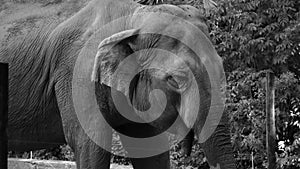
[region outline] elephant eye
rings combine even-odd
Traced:
[[[169,75],[169,76],[166,77],[167,82],[170,86],[175,88],[178,89],[179,89],[179,86],[173,77]]]
[[[180,77],[168,75],[166,78],[166,80],[169,86],[172,86],[170,87],[177,89],[175,90],[180,89],[181,89],[185,86],[186,82],[187,82],[186,77]]]

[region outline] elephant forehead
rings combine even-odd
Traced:
[[[159,49],[155,49],[155,50],[156,51],[151,53],[156,56],[149,60],[147,64],[144,64],[144,69],[154,68],[159,70],[160,71],[156,71],[156,76],[163,78],[166,74],[183,76],[187,76],[191,73],[191,69],[193,69],[195,64],[195,62],[192,58],[185,56],[182,55],[188,53],[179,53],[180,55],[174,53],[166,50]]]
[[[186,23],[180,22],[183,20],[190,23],[194,25],[200,29],[204,32],[207,32],[207,27],[205,23],[204,15],[202,15],[203,11],[201,11],[193,7],[188,5],[183,5],[177,6],[165,4],[164,5],[152,6],[142,6],[136,9],[131,20],[133,27],[139,27],[145,30],[146,32],[150,30],[159,33],[163,33],[167,27],[172,28],[167,31],[175,30],[176,34],[173,35],[180,35],[180,33],[176,32],[176,29],[180,28],[183,30],[188,28],[184,26]]]
[[[167,4],[161,4],[163,5],[153,6],[142,6],[136,9],[135,14],[142,13],[166,13],[175,16],[180,17],[186,19],[191,18],[195,18],[199,19],[203,21],[204,15],[204,11],[198,9],[192,6],[188,5],[178,5],[178,6]]]

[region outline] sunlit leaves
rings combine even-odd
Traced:
[[[219,5],[218,12],[213,15],[209,21],[210,24],[213,31],[211,35],[216,43],[216,46],[221,55],[224,59],[225,67],[229,71],[242,67],[251,67],[259,70],[264,69],[273,69],[278,76],[281,72],[285,72],[290,69],[281,69],[281,67],[291,67],[291,63],[287,61],[291,58],[291,52],[295,53],[296,44],[300,42],[295,36],[300,36],[299,31],[290,28],[299,23],[299,4],[298,0],[282,1],[272,0],[229,0],[227,1],[218,1]],[[239,54],[231,54],[232,51],[237,52],[238,50]],[[227,33],[231,35],[230,38],[224,38],[224,36],[228,37]],[[289,64],[288,66],[276,66],[279,65],[286,65]],[[235,62],[235,67],[231,62]]]

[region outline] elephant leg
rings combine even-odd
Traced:
[[[112,129],[104,123],[97,119],[97,114],[93,114],[87,109],[84,113],[90,116],[90,122],[86,123],[90,129],[85,131],[82,127],[79,121],[74,108],[71,96],[69,89],[72,88],[66,83],[56,83],[55,90],[58,104],[61,116],[65,138],[68,144],[74,150],[76,159],[77,169],[109,169],[110,165],[110,160],[111,154],[106,151],[93,141],[96,140],[103,145],[111,147],[112,133]],[[88,136],[96,137],[93,140]],[[89,136],[85,133],[89,131]],[[61,77],[66,77],[65,75]],[[72,81],[67,79],[66,79],[68,81]]]
[[[134,169],[169,169],[170,167],[170,160],[168,148],[169,147],[167,135],[164,135],[150,142],[144,142],[143,138],[147,138],[147,136],[152,133],[157,135],[157,131],[155,131],[154,127],[150,126],[142,126],[144,127],[139,126],[131,125],[133,126],[127,125],[129,126],[122,126],[121,132],[125,134],[129,132],[131,137],[140,138],[138,142],[133,142],[132,140],[128,139],[128,137],[120,135],[121,141],[125,149],[131,157],[138,157],[134,158],[130,158]],[[145,156],[145,154],[149,154],[150,151],[150,154],[156,154],[158,155],[150,156]],[[163,149],[167,151],[162,152]],[[143,158],[138,158],[139,157],[141,157]]]
[[[111,153],[102,148],[98,145],[92,140],[84,133],[83,133],[79,135],[79,139],[75,149],[76,159],[77,165],[77,169],[109,169],[110,165]],[[111,144],[111,137],[107,137],[109,138],[103,138],[103,141],[107,142],[107,144]]]

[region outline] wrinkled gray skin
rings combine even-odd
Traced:
[[[15,42],[6,49],[2,49],[0,55],[0,61],[10,63],[9,119],[8,126],[9,149],[23,151],[52,147],[61,144],[67,143],[75,150],[77,168],[92,169],[109,168],[110,160],[110,153],[102,149],[89,138],[78,121],[72,97],[72,87],[73,73],[76,60],[80,60],[79,69],[94,71],[94,81],[90,83],[95,85],[97,100],[102,114],[110,121],[112,126],[124,133],[138,137],[143,137],[160,132],[166,128],[179,113],[182,118],[182,126],[170,131],[179,134],[192,127],[196,136],[199,140],[207,116],[211,100],[210,84],[207,72],[201,62],[195,60],[196,56],[184,45],[164,36],[140,35],[147,31],[153,31],[158,33],[171,32],[177,39],[192,38],[191,41],[201,49],[206,57],[214,58],[218,69],[222,69],[222,63],[205,34],[207,35],[207,30],[195,8],[188,6],[182,6],[176,7],[171,5],[147,6],[142,6],[128,0],[93,0],[88,5],[75,15],[61,24],[48,26],[27,36],[23,41]],[[117,88],[108,80],[114,71],[113,66],[129,54],[150,47],[161,47],[178,55],[190,66],[196,78],[201,99],[200,112],[193,112],[195,106],[200,106],[192,104],[194,99],[195,87],[187,77],[191,77],[185,69],[181,69],[182,63],[169,56],[161,56],[157,53],[148,51],[136,57],[137,63],[141,65],[148,63],[167,68],[165,71],[145,71],[136,79],[130,91],[122,91],[122,84],[117,84]],[[111,87],[125,96],[128,92],[133,104],[137,109],[143,110],[149,108],[149,102],[145,99],[152,89],[158,88],[165,92],[168,102],[166,110],[158,120],[147,125],[138,126],[137,124],[121,118],[115,110],[113,102],[109,94]],[[219,124],[209,123],[208,128],[218,125],[215,131],[203,145],[208,161],[212,168],[230,169],[235,168],[229,134],[227,117],[223,115]],[[156,156],[147,158],[132,158],[133,168],[150,169],[165,169],[170,167],[169,160],[169,151]],[[192,23],[200,29],[204,36],[198,36],[175,18],[167,18],[154,16],[147,14],[138,15],[139,12],[152,12],[163,12],[182,17]],[[98,121],[98,131],[91,131],[98,134],[100,142],[108,146],[111,144],[111,129]],[[98,31],[99,27],[117,18],[133,13],[133,17]],[[153,115],[138,115],[132,112],[132,116],[146,120]],[[185,148],[189,151],[192,136],[188,136]],[[131,144],[122,139],[125,149]],[[106,51],[108,47],[115,45],[112,50]],[[191,119],[197,119],[195,124],[191,124]],[[222,114],[222,112],[217,112],[215,116]],[[177,72],[184,72],[184,76]],[[178,95],[181,95],[181,103],[179,99]]]

